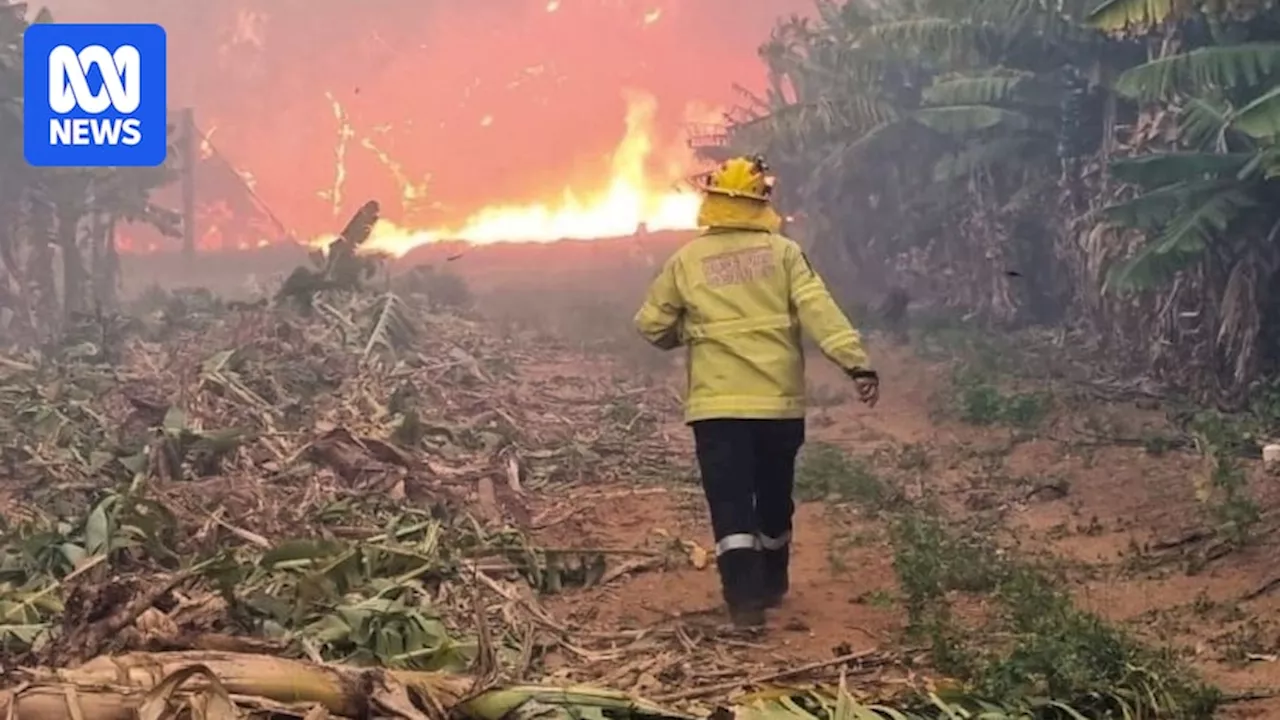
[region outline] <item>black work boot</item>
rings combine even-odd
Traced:
[[[766,624],[765,609],[757,604],[750,606],[728,606],[730,621],[735,628],[747,630],[756,630],[764,628]]]
[[[738,628],[759,628],[764,626],[765,620],[764,606],[762,600],[760,552],[754,549],[736,549],[725,552],[717,558],[717,564],[720,574],[724,598],[728,607],[731,622]]]
[[[789,567],[790,545],[788,544],[778,549],[761,550],[762,562],[762,604],[767,608],[773,608],[781,604],[789,589]]]

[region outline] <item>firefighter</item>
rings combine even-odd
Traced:
[[[879,398],[879,376],[871,369],[858,332],[840,310],[798,244],[780,234],[781,220],[770,203],[773,182],[764,159],[758,156],[731,159],[698,181],[704,195],[697,220],[702,232],[667,260],[634,319],[637,329],[652,344],[667,351],[684,345],[688,354],[688,385],[684,419],[692,428],[702,482],[710,510],[723,595],[733,623],[740,627],[762,627],[766,609],[780,604],[787,593],[793,506],[792,493],[797,453],[804,442],[806,391],[801,329],[852,378],[861,401],[873,407]]]

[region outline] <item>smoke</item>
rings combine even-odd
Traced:
[[[321,192],[334,186],[338,126],[329,96],[340,105],[355,136],[347,146],[346,211],[375,196],[393,206],[402,190],[394,175],[429,179],[429,222],[448,223],[488,203],[536,201],[569,185],[591,187],[608,175],[611,151],[625,130],[627,92],[642,92],[656,98],[657,147],[678,142],[685,122],[714,120],[717,110],[735,103],[734,82],[758,89],[764,73],[755,51],[780,16],[809,10],[811,0],[316,0],[224,0],[196,3],[167,0],[52,0],[50,7],[59,21],[146,21],[162,23],[169,31],[170,105],[195,107],[202,128],[218,128],[212,142],[241,170],[252,173],[259,193],[278,214],[304,234],[332,230],[334,210]]]

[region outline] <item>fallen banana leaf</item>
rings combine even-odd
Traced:
[[[536,686],[515,686],[492,689],[468,698],[475,679],[466,676],[432,672],[350,668],[268,656],[218,652],[175,652],[171,653],[137,653],[96,658],[76,668],[21,670],[25,683],[0,693],[0,715],[15,720],[168,720],[183,708],[202,720],[231,720],[238,717],[229,697],[256,697],[283,704],[320,707],[334,716],[365,717],[376,707],[379,716],[424,720],[454,711],[474,720],[498,720],[518,711],[522,717],[557,718],[649,718],[655,720],[693,720],[688,715],[672,712],[617,691]]]
[[[212,671],[204,665],[192,665],[172,674],[146,694],[137,712],[138,720],[167,720],[183,715],[185,710],[192,717],[204,720],[237,720],[241,715],[226,688]],[[205,692],[195,692],[179,693],[179,688],[190,678],[198,675],[205,679],[209,685]]]
[[[234,695],[263,697],[277,702],[319,704],[335,715],[358,716],[370,705],[365,690],[376,676],[385,674],[414,691],[430,697],[441,707],[454,707],[471,688],[472,680],[464,676],[432,672],[350,668],[261,655],[200,651],[162,653],[133,653],[95,658],[76,668],[32,671],[32,683],[38,683],[44,677],[56,683],[80,687],[108,686],[147,691],[160,685],[168,678],[193,666],[204,666]],[[193,676],[186,689],[208,686],[207,678]],[[28,720],[21,710],[25,696],[19,698],[19,720]],[[0,712],[6,712],[7,702],[0,698]],[[80,720],[67,715],[68,720]]]
[[[469,720],[698,720],[697,716],[665,708],[622,692],[599,688],[520,685],[491,688],[472,695],[475,678],[448,673],[355,668],[259,655],[216,652],[176,652],[172,653],[138,653],[96,658],[75,669],[17,669],[13,675],[23,680],[15,687],[0,692],[0,715],[10,720],[231,720],[289,713],[305,720],[327,720],[330,716],[356,718],[395,718],[399,720],[442,720],[459,717]],[[832,690],[769,688],[741,697],[731,713],[734,720],[954,720],[958,718],[984,718],[988,720],[1030,720],[1046,717],[1086,720],[1083,712],[1052,699],[1031,699],[1010,708],[948,689],[945,698],[934,692],[909,692],[894,703],[869,704],[856,700],[843,676]],[[707,720],[726,716],[719,710]]]
[[[692,720],[692,716],[669,710],[619,691],[586,687],[557,688],[532,685],[523,685],[490,690],[462,703],[458,708],[465,716],[474,720],[496,720],[500,718],[515,717],[512,713],[527,718],[531,710],[538,707],[537,717],[541,718],[601,720],[618,717],[637,718],[648,718],[652,720]]]

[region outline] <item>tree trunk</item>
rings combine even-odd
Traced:
[[[61,252],[63,269],[63,309],[65,318],[73,314],[86,311],[87,285],[87,274],[79,245],[79,221],[82,215],[78,207],[64,206],[58,209],[57,226],[57,242]]]
[[[53,245],[55,241],[54,228],[55,220],[53,208],[43,197],[33,197],[30,201],[30,222],[27,235],[28,249],[25,274],[28,286],[22,290],[32,296],[33,313],[38,332],[45,338],[55,333],[61,314],[61,310],[54,270],[54,258]]]
[[[118,257],[116,253],[114,237],[116,221],[113,216],[103,213],[96,213],[91,217],[90,242],[91,262],[90,269],[95,308],[102,310],[114,310],[116,305],[116,293],[118,277]]]
[[[30,340],[34,330],[34,321],[31,310],[30,299],[25,287],[25,273],[20,261],[19,240],[21,221],[21,196],[0,198],[0,259],[3,263],[4,271],[3,276],[0,280],[6,300],[5,305],[14,313],[7,329],[9,338],[20,336]]]
[[[117,307],[119,298],[118,293],[121,289],[120,261],[117,243],[117,236],[118,218],[113,215],[108,217],[107,221],[105,239],[104,270],[106,277],[106,289],[109,305],[113,309]]]

